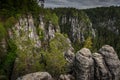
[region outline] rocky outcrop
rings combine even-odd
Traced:
[[[112,32],[116,34],[117,35],[119,35],[120,33],[119,29],[116,24],[117,20],[115,19],[106,19],[108,20],[103,20],[98,23],[99,22],[96,22],[96,26],[97,24],[99,28],[100,27]]]
[[[74,59],[74,55],[75,56],[73,52],[71,50],[67,50],[64,54],[66,60],[70,63],[72,63]]]
[[[107,45],[103,46],[98,52],[99,53],[95,53],[91,54],[91,51],[89,49],[85,48],[84,48],[77,52],[75,56],[67,56],[70,58],[67,58],[73,61],[69,62],[74,65],[72,67],[73,73],[71,73],[67,75],[60,75],[59,79],[57,80],[120,80],[120,60],[119,60],[117,55],[113,48],[111,46]],[[35,73],[29,74],[17,79],[18,80],[28,80],[26,79],[33,80],[37,80],[35,79],[44,80],[50,80],[52,79],[50,75],[47,73],[43,73],[37,72],[39,73]],[[70,51],[69,53],[71,53]]]
[[[48,41],[54,38],[55,37],[55,33],[58,32],[60,32],[59,26],[57,24],[56,26],[51,23],[51,21],[45,22],[44,22],[43,18],[44,20],[44,16],[40,16],[39,20],[40,18],[39,30],[40,28],[43,32],[44,36],[44,40],[47,41]]]
[[[98,53],[94,53],[93,56],[94,61],[95,65],[94,64],[95,69],[94,74],[95,72],[95,79],[98,80],[111,80],[111,76],[110,72],[107,67],[104,60],[102,55]]]
[[[33,41],[35,43],[33,45],[36,47],[40,47],[41,45],[41,41],[39,40],[39,36],[37,35],[37,31],[35,25],[34,26],[34,21],[32,17],[33,16],[26,16],[28,17],[20,18],[18,22],[18,23],[15,24],[15,27],[13,27],[13,30],[12,30],[14,34],[13,33],[14,38],[12,39],[20,39],[21,41],[25,41],[29,40],[29,39]]]
[[[27,16],[23,18],[20,18],[19,20],[15,25],[12,30],[9,30],[9,35],[12,39],[14,36],[14,40],[15,38],[19,38],[23,39],[20,41],[24,41],[22,40],[27,41],[29,39],[33,41],[35,43],[33,44],[35,47],[39,47],[39,48],[41,47],[41,43],[40,36],[42,35],[44,39],[44,41],[48,41],[55,37],[55,33],[58,32],[60,32],[59,26],[55,26],[49,21],[48,23],[43,21],[44,17],[45,16],[40,16],[39,19],[39,27],[35,26],[35,23],[33,17],[30,15]]]
[[[61,25],[61,30],[63,33],[67,33],[72,42],[79,42],[80,43],[85,41],[88,36],[95,37],[96,35],[95,36],[95,31],[92,27],[92,24],[87,16],[80,14],[84,17],[81,18],[77,16],[62,16],[60,22],[61,20],[60,27]],[[83,18],[85,19],[82,19]]]
[[[99,53],[93,53],[93,56],[91,53],[89,50],[89,49],[84,48],[79,51],[76,53],[74,63],[73,61],[74,66],[74,70],[73,73],[74,71],[75,80],[120,80],[120,60],[119,60],[117,55],[113,48],[114,47],[108,46],[110,45],[106,45],[102,47],[98,52]]]
[[[24,76],[17,79],[15,80],[53,80],[50,74],[46,72],[38,72],[34,73],[28,74]]]
[[[112,78],[110,79],[115,80],[120,80],[120,60],[119,60],[117,55],[113,48],[114,47],[108,46],[110,45],[106,45],[102,47],[99,51],[99,52],[104,58],[105,63],[112,76]]]
[[[73,76],[68,74],[69,75],[60,75],[59,80],[75,80]]]
[[[10,38],[14,40],[15,45],[17,46],[17,51],[18,49],[19,53],[17,53],[17,56],[15,61],[13,70],[12,74],[11,79],[14,80],[19,76],[30,73],[30,72],[34,72],[31,70],[34,68],[37,61],[39,62],[39,58],[38,60],[37,56],[40,56],[40,48],[43,47],[43,40],[45,42],[44,46],[47,46],[48,48],[49,41],[55,37],[55,33],[58,32],[59,32],[59,26],[54,26],[51,22],[47,22],[49,23],[43,21],[44,16],[40,16],[40,20],[38,28],[37,26],[35,26],[34,18],[30,15],[28,15],[28,16],[20,18],[19,20],[12,29],[13,30],[9,30],[9,34]],[[22,64],[26,66],[22,67],[23,70],[18,70],[20,69],[22,69],[18,67]],[[24,59],[20,56],[23,54],[25,59],[23,60]],[[42,37],[43,39],[40,38]]]
[[[69,49],[64,52],[65,59],[70,63],[72,63],[74,59],[75,55],[74,53],[74,49],[71,44],[71,42],[69,38],[66,39],[69,45]]]
[[[74,63],[74,72],[75,80],[94,80],[94,63],[92,57],[92,55],[89,49],[85,48],[82,49],[76,53],[75,59],[73,65]]]

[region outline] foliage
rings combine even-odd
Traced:
[[[120,59],[120,52],[119,47],[120,49],[120,42],[119,44],[120,39],[120,35],[119,37],[120,31],[120,23],[119,25],[120,21],[120,14],[119,16],[120,11],[120,7],[116,6],[116,7],[114,6],[110,6],[112,7],[106,7],[96,8],[83,10],[86,12],[90,19],[93,24],[93,28],[96,29],[96,37],[93,41],[93,47],[94,51],[98,50],[100,48],[104,45],[107,44],[113,46],[116,51],[117,51],[119,57]]]
[[[89,35],[86,36],[88,36],[84,43],[81,43],[81,44],[77,42],[73,43],[72,44],[75,49],[77,52],[80,48],[85,47],[91,49],[95,51],[99,49],[102,45],[108,44],[113,46],[117,52],[120,58],[120,35],[119,37],[120,32],[116,33],[112,31],[110,31],[107,27],[112,26],[107,23],[106,24],[106,25],[100,25],[101,23],[109,21],[114,21],[114,25],[117,30],[120,31],[120,14],[119,16],[120,11],[120,7],[113,7],[105,8],[107,7],[100,8],[81,10],[80,10],[72,8],[67,8],[47,9],[41,9],[37,3],[37,0],[0,0],[0,21],[2,21],[2,23],[0,23],[0,40],[1,42],[2,38],[6,37],[6,28],[12,28],[12,27],[21,16],[21,15],[25,15],[32,14],[36,21],[35,22],[36,26],[38,26],[39,22],[38,18],[39,14],[44,15],[45,21],[47,24],[50,20],[54,26],[56,26],[60,25],[62,27],[60,27],[62,34],[58,33],[56,33],[54,38],[52,40],[48,41],[47,49],[43,49],[45,48],[43,47],[40,49],[35,47],[35,43],[34,41],[29,39],[26,34],[22,33],[23,34],[19,37],[18,37],[13,40],[8,40],[8,50],[7,54],[4,58],[0,64],[0,75],[7,75],[2,77],[10,77],[14,65],[16,72],[15,70],[16,74],[22,75],[28,73],[38,71],[47,71],[55,77],[65,73],[66,71],[66,63],[67,63],[64,57],[63,52],[67,50],[69,48],[69,44],[66,38],[69,36],[70,39],[71,37],[71,23],[69,23],[69,17],[78,18],[81,23],[84,23],[85,27],[91,25],[91,21],[93,24],[93,28],[96,29],[96,34],[97,32],[95,39],[92,39],[89,34],[91,33],[87,31],[83,32]],[[44,33],[42,29],[39,29],[38,32],[40,40],[44,42]],[[68,22],[66,24],[62,24],[61,21],[63,20],[61,20],[63,16],[66,16],[66,18]],[[0,59],[2,55],[0,53]],[[14,62],[15,63],[15,67],[14,64]],[[17,60],[16,58],[17,55]]]
[[[0,66],[0,71],[1,71],[0,75],[6,75],[7,80],[11,74],[12,70],[13,70],[14,62],[16,58],[16,52],[17,48],[13,41],[14,40],[9,40],[8,43],[8,51],[6,56]]]
[[[0,42],[2,38],[3,39],[5,37],[6,33],[6,31],[4,27],[3,23],[0,22]]]
[[[84,47],[90,49],[92,49],[92,39],[93,38],[89,37],[85,40],[84,45]]]
[[[2,46],[7,44],[5,43],[6,37],[6,29],[4,27],[3,23],[0,22],[0,65],[6,55],[6,52],[4,50],[4,46]]]
[[[55,38],[50,41],[50,49],[48,53],[46,53],[46,67],[47,71],[53,75],[53,76],[57,77],[61,74],[64,74],[66,71],[66,66],[65,68],[66,64],[66,61],[63,55],[63,51],[64,53],[65,49],[66,51],[69,46],[67,42],[65,37],[61,34],[60,33],[56,33],[56,34]]]
[[[58,49],[63,52],[69,48],[69,45],[66,38],[61,34],[60,33],[56,33],[55,35],[55,39],[54,37],[50,42],[50,47],[52,52],[52,49]]]
[[[45,16],[45,20],[47,21],[51,21],[52,24],[56,26],[58,25],[58,18],[56,14],[55,13],[47,12],[47,14]]]
[[[34,15],[37,15],[41,12],[39,11],[43,11],[43,9],[38,5],[38,1],[36,0],[0,0],[0,17],[3,17],[1,18],[6,19],[12,16],[15,16],[17,14],[26,14],[30,13]]]
[[[41,55],[39,53],[36,49],[37,49],[39,48],[35,47],[35,43],[33,39],[29,39],[28,36],[28,34],[25,34],[23,31],[21,35],[22,36],[16,37],[15,38],[15,43],[17,46],[17,58],[15,62],[15,68],[14,69],[16,74],[18,75],[22,75],[32,72],[39,71],[43,71],[43,65],[39,63]],[[26,41],[25,39],[26,37]]]
[[[13,25],[16,23],[16,19],[13,17],[11,17],[7,19],[5,25],[6,28],[10,28],[14,26]]]
[[[53,77],[57,77],[61,74],[64,74],[66,71],[65,67],[66,69],[66,61],[64,57],[62,52],[59,50],[54,50],[50,53],[46,54],[46,59],[47,57],[46,62],[47,66],[46,64],[46,69],[50,74],[51,72],[51,75],[55,76]]]
[[[39,37],[42,42],[44,39],[44,31],[40,28],[38,29],[39,35]]]

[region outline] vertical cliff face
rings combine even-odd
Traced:
[[[117,20],[115,19],[107,19],[109,20],[102,21],[96,24],[100,27],[105,28],[111,31],[117,35],[119,35],[120,34],[118,25],[116,25]]]
[[[36,64],[39,63],[40,59],[39,61],[39,56],[41,56],[40,51],[41,48],[46,45],[47,47],[48,45],[50,40],[54,38],[55,37],[55,33],[59,32],[59,26],[57,26],[57,27],[53,25],[49,20],[49,22],[45,22],[43,21],[43,17],[41,16],[39,17],[40,23],[39,21],[39,26],[35,26],[35,23],[33,17],[31,15],[27,15],[29,16],[21,18],[19,20],[12,29],[9,30],[9,35],[10,37],[14,42],[17,47],[17,57],[15,61],[14,67],[11,79],[14,80],[21,74],[29,73],[37,70],[37,67],[34,65],[38,65]],[[45,42],[47,43],[43,45],[44,42]],[[25,67],[20,67],[20,66],[24,66]],[[33,70],[30,70],[31,69]]]
[[[85,41],[88,36],[90,36],[94,38],[96,35],[95,36],[95,31],[92,27],[92,24],[89,19],[88,16],[81,14],[79,15],[81,16],[76,16],[70,15],[70,16],[65,14],[65,15],[62,16],[60,20],[61,32],[68,34],[68,35],[72,42],[77,42],[81,43]]]
[[[22,42],[23,41],[25,41],[29,39],[33,41],[34,45],[34,47],[39,47],[40,49],[41,45],[41,41],[40,37],[43,36],[43,39],[47,41],[48,41],[55,37],[55,33],[58,32],[60,32],[59,27],[58,25],[57,27],[53,25],[50,21],[48,22],[44,22],[43,19],[44,21],[44,17],[42,16],[39,17],[39,26],[35,26],[35,23],[33,17],[31,15],[27,15],[29,16],[21,18],[19,20],[12,29],[13,30],[9,30],[9,36],[12,38],[18,39]]]
[[[60,32],[59,25],[56,25],[56,26],[51,23],[53,22],[49,21],[45,23],[44,20],[44,16],[40,16],[39,20],[40,18],[40,22],[38,30],[40,29],[41,30],[39,34],[42,35],[42,32],[44,36],[44,40],[48,41],[55,37],[55,33],[58,32]]]
[[[32,17],[33,16],[28,16],[25,18],[20,18],[18,22],[19,23],[16,23],[12,30],[13,30],[13,38],[16,38],[14,39],[19,40],[18,43],[21,42],[21,45],[24,40],[25,41],[29,40],[28,39],[32,41],[33,41],[35,47],[40,47],[41,45],[41,41],[39,40],[39,36],[37,34],[37,30],[35,24],[34,26],[34,21]],[[20,47],[20,44],[18,44],[19,45]]]

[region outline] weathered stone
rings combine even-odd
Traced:
[[[21,53],[17,55],[17,58],[16,59],[14,65],[14,70],[13,68],[11,79],[14,80],[15,80],[17,76],[18,77],[25,74],[32,72],[33,72],[31,68],[35,66],[35,62],[37,61],[39,62],[38,58],[33,56],[33,54],[36,54],[36,56],[41,55],[36,53],[39,53],[40,48],[43,47],[43,46],[42,42],[40,38],[41,35],[41,33],[44,39],[44,43],[45,42],[47,43],[43,45],[45,46],[44,47],[48,46],[49,43],[48,43],[50,39],[54,38],[55,34],[55,32],[58,32],[59,31],[59,27],[55,27],[52,23],[48,23],[47,29],[46,30],[46,25],[47,23],[43,21],[43,16],[40,16],[39,28],[38,28],[35,26],[33,17],[30,15],[27,16],[23,18],[20,18],[19,20],[12,29],[13,33],[12,31],[13,34],[10,33],[10,36],[13,35],[13,37],[10,37],[14,39],[15,45],[16,45],[18,50],[20,50]],[[18,55],[21,55],[23,53],[29,55],[29,57],[25,56],[26,57],[25,59],[27,60],[22,60]],[[19,65],[23,64],[28,64],[23,67],[22,68],[24,70],[20,70],[18,69],[22,69],[18,67],[20,66]],[[39,31],[39,35],[38,33]]]
[[[69,75],[60,75],[60,76],[59,80],[75,80],[73,76],[68,74]]]
[[[93,55],[94,63],[95,71],[94,76],[95,74],[95,80],[112,80],[111,77],[111,75],[105,63],[102,55],[98,53],[94,53]]]
[[[64,54],[65,57],[68,62],[71,63],[73,62],[75,56],[73,52],[71,50],[67,50]]]
[[[94,80],[94,65],[91,53],[89,49],[85,48],[82,49],[76,53],[75,59],[73,65],[74,63],[74,72],[75,80]]]
[[[92,27],[92,23],[89,21],[87,25],[86,22],[81,19],[80,19],[76,16],[77,17],[73,16],[69,16],[66,14],[64,14],[61,18],[60,23],[61,21],[61,27],[63,28],[60,28],[64,30],[61,31],[67,31],[65,30],[64,29],[68,29],[67,32],[68,35],[72,42],[79,42],[80,43],[85,41],[86,39],[86,37],[89,37],[85,34],[89,34],[89,36],[93,37],[97,36],[95,35],[95,31]],[[86,16],[83,17],[89,20],[90,19]],[[66,27],[69,25],[69,28]]]
[[[120,60],[119,60],[117,55],[113,48],[114,47],[108,46],[110,45],[106,45],[102,47],[99,51],[99,52],[103,57],[107,67],[110,72],[112,76],[112,78],[110,79],[115,80],[120,80]]]
[[[29,39],[33,41],[34,42],[33,46],[34,44],[34,47],[41,47],[41,41],[39,40],[39,36],[38,36],[36,28],[34,24],[34,20],[33,20],[32,16],[28,16],[24,18],[20,18],[19,20],[12,29],[13,29],[13,33],[15,34],[12,34],[15,40],[16,39],[20,39],[22,41],[27,41]],[[12,32],[9,34],[10,35]]]
[[[17,79],[15,80],[53,80],[50,74],[46,72],[38,72],[34,73],[28,74]]]
[[[89,50],[89,49],[84,48],[77,52],[75,56],[75,58],[73,62],[74,66],[72,67],[74,67],[73,72],[74,72],[75,80],[120,80],[120,60],[119,60],[117,55],[113,48],[114,47],[108,46],[110,45],[106,45],[102,47],[99,51],[99,53],[94,53],[92,56],[91,53]],[[94,59],[94,63],[93,61]]]

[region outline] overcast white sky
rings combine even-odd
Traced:
[[[120,4],[120,0],[45,0],[45,7],[52,7],[50,8],[59,7],[72,7],[80,9],[91,8],[95,7],[108,6],[116,5],[119,6]]]

